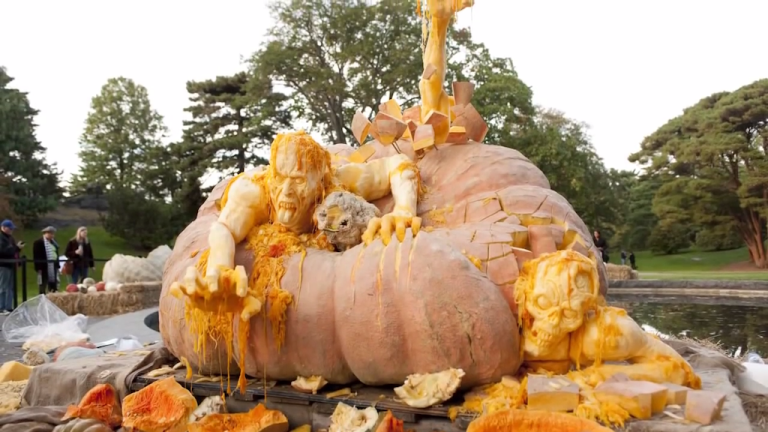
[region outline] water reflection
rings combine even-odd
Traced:
[[[763,357],[768,357],[768,302],[764,299],[753,299],[696,297],[616,295],[609,295],[608,304],[626,308],[631,316],[640,324],[647,324],[661,332],[672,335],[684,334],[690,337],[700,339],[710,339],[718,342],[731,354],[740,352],[755,351]]]

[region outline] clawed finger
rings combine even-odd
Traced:
[[[390,242],[395,220],[393,215],[389,214],[382,217],[380,232],[382,241],[385,246]]]
[[[422,218],[418,217],[413,217],[411,222],[412,234],[415,237],[418,233],[420,231],[422,222]]]
[[[243,299],[243,309],[241,313],[241,321],[247,321],[254,316],[258,314],[261,310],[262,306],[262,302],[254,296],[250,295]]]
[[[402,217],[396,217],[396,234],[398,241],[403,242],[405,237],[406,229],[411,223],[410,218]]]
[[[365,245],[369,245],[373,240],[378,232],[381,226],[382,222],[381,218],[374,218],[369,221],[369,223],[365,233],[363,234],[362,239]]]

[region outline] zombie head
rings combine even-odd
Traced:
[[[576,252],[566,250],[544,255],[525,264],[516,285],[516,293],[521,312],[524,330],[527,334],[526,343],[533,342],[543,351],[548,347],[553,347],[582,325],[586,315],[596,307],[599,294],[599,280],[596,262]]]
[[[272,221],[296,233],[304,233],[312,231],[313,225],[312,219],[315,208],[322,200],[327,189],[332,183],[332,173],[330,163],[330,154],[324,149],[309,135],[302,131],[278,135],[271,147],[270,167],[268,172],[269,180],[268,186],[272,212]]]

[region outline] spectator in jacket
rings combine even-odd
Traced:
[[[5,219],[0,224],[0,260],[9,260],[6,262],[0,262],[0,314],[6,315],[13,309],[14,281],[14,275],[16,263],[10,260],[16,259],[18,254],[24,246],[24,242],[15,240],[12,235],[16,227],[12,221]]]
[[[88,270],[94,268],[93,252],[89,240],[87,236],[88,232],[86,227],[80,227],[77,231],[76,236],[69,241],[66,248],[65,254],[72,263],[72,283],[77,284],[88,277]]]
[[[58,261],[59,251],[59,246],[54,238],[56,231],[55,227],[49,226],[42,230],[43,236],[33,243],[33,253],[34,267],[37,273],[38,285],[41,293],[46,289],[51,292],[56,292],[58,288],[58,273],[60,265]]]
[[[601,235],[600,231],[595,230],[593,236],[593,240],[594,244],[601,252],[603,261],[606,263],[609,263],[608,245],[605,239]]]

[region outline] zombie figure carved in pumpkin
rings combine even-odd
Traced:
[[[525,264],[516,284],[516,294],[524,342],[525,361],[532,367],[565,374],[573,367],[593,365],[584,372],[585,381],[592,386],[617,373],[623,373],[633,379],[657,382],[668,382],[700,389],[701,382],[690,366],[673,348],[646,332],[622,309],[606,306],[599,292],[599,279],[595,260],[571,251],[564,251],[543,255]],[[629,361],[631,365],[609,365],[604,362]]]
[[[180,298],[186,294],[191,301],[202,309],[212,297],[223,298],[232,293],[243,300],[240,308],[241,320],[246,321],[261,311],[265,294],[250,287],[244,266],[235,266],[235,249],[254,227],[269,223],[295,235],[314,233],[316,226],[313,217],[316,208],[327,195],[335,191],[347,190],[367,201],[379,199],[391,193],[396,203],[395,209],[381,218],[372,218],[363,237],[372,240],[377,234],[387,244],[394,230],[399,240],[404,238],[406,228],[413,226],[414,236],[418,231],[421,218],[415,217],[419,182],[417,167],[408,156],[400,154],[360,164],[350,164],[334,169],[331,164],[331,155],[309,135],[302,131],[278,135],[271,147],[270,165],[266,169],[238,176],[231,181],[221,201],[222,209],[217,221],[211,225],[208,237],[210,248],[203,278],[195,265],[187,268],[183,283],[172,286],[171,293]]]
[[[329,383],[402,384],[410,374],[462,369],[461,388],[496,382],[518,372],[523,361],[551,371],[593,363],[596,375],[603,360],[629,360],[627,374],[641,377],[661,362],[672,366],[663,378],[681,383],[697,384],[680,357],[646,334],[629,318],[601,303],[607,288],[605,269],[588,229],[567,201],[553,190],[543,173],[518,151],[505,147],[482,144],[488,127],[471,104],[472,84],[454,83],[452,97],[444,91],[446,33],[452,15],[472,4],[472,0],[427,0],[428,10],[422,14],[429,32],[420,87],[422,103],[402,111],[393,99],[381,105],[372,123],[359,112],[352,121],[354,136],[362,146],[358,150],[343,144],[321,147],[304,132],[279,135],[272,146],[269,167],[248,172],[217,186],[199,211],[197,219],[180,234],[166,268],[160,306],[160,327],[164,342],[177,357],[183,356],[202,373],[241,372],[240,385],[245,386],[244,374],[291,382],[298,376],[320,376]],[[383,216],[372,218],[362,238],[364,244],[345,243],[338,253],[316,226],[313,211],[327,212],[316,221],[333,232],[341,214],[327,215],[332,205],[319,206],[328,195],[344,190],[374,205]]]

